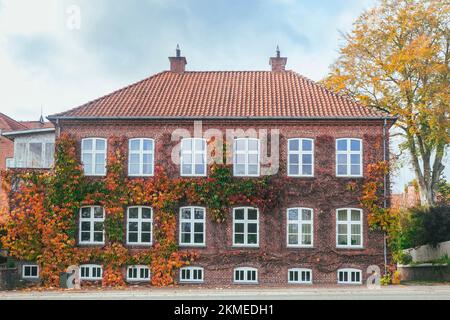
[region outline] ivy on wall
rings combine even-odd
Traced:
[[[359,193],[361,203],[369,212],[368,220],[372,229],[385,231],[390,235],[390,244],[395,245],[396,217],[394,212],[383,208],[382,198],[383,182],[388,166],[375,157],[379,153],[371,152],[364,180],[358,179],[337,179],[328,168],[333,168],[334,158],[329,156],[329,146],[335,144],[332,136],[321,136],[317,137],[316,179],[299,179],[277,176],[245,179],[233,177],[232,168],[228,165],[212,164],[207,178],[173,178],[174,166],[168,162],[169,155],[163,157],[168,163],[155,167],[154,177],[144,178],[128,178],[127,173],[127,138],[111,137],[107,163],[107,175],[102,178],[84,177],[75,138],[63,133],[57,142],[54,169],[49,172],[6,171],[2,173],[5,190],[10,194],[11,210],[0,227],[6,235],[1,238],[2,245],[9,250],[11,256],[21,260],[36,261],[40,266],[43,285],[47,287],[59,286],[59,274],[72,264],[98,263],[103,265],[103,286],[117,287],[125,285],[122,270],[124,266],[137,264],[150,266],[152,276],[151,283],[156,286],[173,285],[176,270],[199,259],[199,252],[179,250],[176,239],[176,216],[180,207],[186,205],[201,205],[207,208],[208,217],[216,224],[225,223],[230,209],[236,205],[245,205],[258,207],[264,215],[276,212],[288,198],[311,198],[323,211],[345,203],[353,204]],[[147,205],[153,208],[154,246],[144,249],[133,249],[125,246],[125,213],[127,206]],[[98,205],[105,207],[105,245],[101,247],[77,247],[77,224],[80,206]],[[271,252],[240,252],[232,251],[220,252],[220,263],[224,265],[241,261],[242,257],[269,264],[276,260],[299,261],[300,257],[288,251],[284,256]],[[326,252],[314,251],[304,261],[313,262],[326,272],[331,272],[340,266],[338,256],[350,261],[363,258],[354,254],[339,253],[328,248]],[[379,150],[380,139],[364,137],[372,142],[373,150]],[[217,264],[217,257],[204,256],[205,264]],[[322,221],[321,228],[332,229],[331,221]],[[167,141],[158,152],[166,152],[171,149]],[[364,258],[371,262],[374,258],[368,253]],[[278,232],[279,222],[272,232]]]
[[[170,179],[162,167],[156,167],[154,177],[143,179],[128,178],[126,174],[126,138],[113,137],[109,139],[111,147],[107,159],[107,175],[102,179],[85,177],[78,159],[76,139],[64,134],[57,140],[54,169],[49,172],[3,172],[4,180],[17,185],[11,192],[11,211],[5,218],[5,223],[1,226],[7,233],[1,239],[4,247],[8,249],[11,256],[20,260],[37,261],[40,267],[43,286],[59,286],[59,274],[72,264],[99,263],[103,265],[103,286],[124,286],[122,267],[127,265],[140,264],[148,265],[151,269],[152,278],[151,283],[156,286],[166,286],[174,283],[174,271],[183,266],[191,264],[198,256],[197,252],[179,250],[176,239],[176,214],[181,204],[195,204],[207,207],[210,218],[217,223],[225,221],[228,208],[237,203],[242,203],[263,208],[275,207],[278,195],[269,178],[249,179],[244,181],[233,179],[231,167],[224,165],[213,165],[208,179]],[[154,245],[146,249],[129,249],[123,245],[125,238],[124,215],[126,207],[132,205],[148,205],[154,209]],[[81,206],[98,205],[105,207],[105,247],[78,247],[76,242],[78,214]]]

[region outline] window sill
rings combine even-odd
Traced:
[[[207,247],[206,244],[195,245],[183,244],[179,244],[179,248],[205,248]]]
[[[362,246],[336,246],[336,249],[352,250],[361,250],[366,249]]]
[[[306,246],[298,245],[287,245],[286,248],[289,249],[313,249],[316,248],[312,245],[304,245]]]
[[[243,245],[234,245],[230,248],[237,249],[258,249],[260,248],[259,245],[255,246]]]

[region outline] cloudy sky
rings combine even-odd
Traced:
[[[213,0],[38,0],[0,0],[0,111],[20,120],[37,120],[42,106],[45,115],[64,111],[167,68],[169,64],[167,57],[174,54],[175,44],[180,43],[183,54],[187,57],[189,70],[269,70],[268,60],[278,43],[283,54],[289,58],[288,67],[317,81],[326,76],[328,68],[336,57],[341,40],[340,32],[349,31],[354,20],[366,9],[373,5],[374,0]],[[399,186],[411,178],[407,171],[399,179]],[[80,11],[79,26],[75,14]]]

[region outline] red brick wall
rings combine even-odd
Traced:
[[[12,158],[14,155],[14,143],[10,140],[4,137],[0,136],[0,170],[5,170],[6,168],[6,159],[8,158]],[[3,191],[1,187],[1,176],[0,178],[0,211],[5,209],[6,208],[7,208],[8,203],[7,196]]]
[[[336,209],[349,207],[360,208],[357,193],[346,190],[345,185],[349,180],[361,183],[363,179],[335,178],[335,138],[363,138],[363,148],[364,174],[367,165],[383,158],[382,141],[383,125],[381,121],[363,122],[251,122],[222,122],[204,122],[203,131],[212,128],[222,129],[231,128],[280,129],[280,176],[286,176],[286,155],[287,139],[296,137],[315,138],[315,178],[294,178],[303,181],[299,187],[290,187],[284,200],[284,205],[270,214],[260,212],[259,248],[253,249],[232,248],[232,207],[229,213],[228,221],[223,224],[217,224],[207,219],[206,232],[206,247],[197,249],[201,256],[196,265],[205,267],[205,284],[220,285],[232,284],[233,268],[242,266],[257,267],[259,272],[259,283],[265,285],[287,285],[287,269],[292,268],[311,268],[313,272],[313,283],[318,284],[337,284],[337,272],[339,268],[354,267],[362,270],[363,278],[367,277],[366,270],[369,265],[383,266],[383,235],[379,232],[369,231],[367,223],[367,211],[363,215],[363,249],[336,249]],[[107,138],[111,136],[125,136],[129,138],[146,137],[155,139],[156,143],[155,165],[171,166],[170,172],[179,172],[178,166],[172,165],[167,157],[170,153],[157,151],[167,147],[167,137],[177,128],[185,128],[192,131],[193,122],[180,122],[176,125],[171,122],[127,122],[123,121],[90,123],[73,121],[62,123],[61,132],[69,132],[79,139],[90,137]],[[314,208],[314,248],[290,249],[286,247],[286,209],[293,206]],[[310,191],[312,184],[321,175],[332,176],[326,184]]]

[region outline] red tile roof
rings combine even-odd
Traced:
[[[320,85],[292,71],[278,72],[263,71],[211,72],[191,72],[177,73],[166,71],[155,75],[74,109],[49,117],[50,119],[61,118],[112,118],[116,117],[125,118],[222,118],[339,118],[375,118],[386,117],[386,114],[364,107],[343,96],[332,92]]]
[[[28,128],[27,127],[13,119],[9,117],[2,113],[0,113],[0,129],[3,131],[10,131],[21,130],[25,130]]]
[[[50,122],[46,122],[42,123],[39,121],[20,121],[20,123],[29,129],[41,129],[54,128],[54,125]]]

